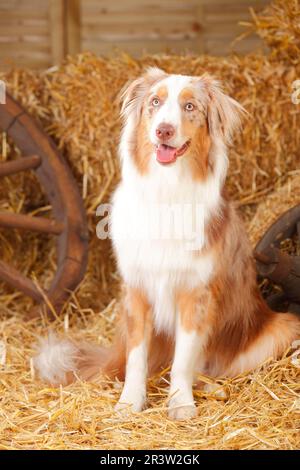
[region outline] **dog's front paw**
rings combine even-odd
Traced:
[[[128,416],[129,415],[133,412],[139,412],[143,410],[145,402],[145,398],[144,395],[137,397],[138,396],[133,397],[127,396],[122,395],[119,400],[115,406],[115,411],[124,416]]]
[[[120,418],[130,418],[131,414],[135,411],[132,405],[132,404],[123,403],[119,401],[115,406],[114,409],[117,414]]]
[[[203,390],[206,393],[211,394],[218,398],[223,399],[229,398],[227,396],[226,390],[220,385],[216,383],[208,383],[204,385]]]
[[[176,420],[185,420],[193,418],[198,415],[197,414],[197,409],[194,403],[173,398],[170,401],[168,409],[168,414],[169,418]]]

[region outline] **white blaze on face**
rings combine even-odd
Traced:
[[[150,132],[150,139],[153,144],[157,145],[160,143],[156,135],[156,131],[160,124],[164,123],[172,125],[175,130],[175,135],[168,141],[168,145],[179,148],[185,144],[187,140],[187,136],[182,135],[182,110],[179,101],[180,94],[183,89],[191,85],[191,77],[179,75],[171,75],[157,84],[152,90],[153,94],[161,87],[166,86],[168,95],[164,103],[160,107],[156,113],[152,122]]]

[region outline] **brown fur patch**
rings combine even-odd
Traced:
[[[217,245],[224,235],[227,228],[227,224],[229,223],[229,213],[230,211],[228,201],[223,196],[220,206],[216,212],[212,214],[209,221],[206,225],[205,230],[205,247],[209,248]]]
[[[146,338],[150,339],[150,332],[152,328],[152,322],[151,307],[146,297],[141,290],[134,288],[128,288],[127,294],[126,305],[127,339],[127,350],[128,352],[133,348],[137,346]]]
[[[251,250],[242,224],[232,206],[228,206],[227,224],[222,238],[215,247],[216,274],[210,286],[216,310],[214,316],[213,332],[209,346],[211,361],[221,363],[225,369],[237,354],[246,350],[258,337],[272,320],[275,314],[266,306],[259,293],[256,282],[256,274]]]
[[[155,68],[150,68],[147,72],[140,77],[125,86],[121,93],[122,108],[121,112],[124,122],[130,118],[132,119],[135,125],[133,129],[129,144],[129,150],[136,165],[138,170],[142,174],[147,173],[149,159],[153,147],[150,143],[147,130],[145,102],[151,88],[167,76],[162,70]]]
[[[137,127],[135,139],[135,147],[132,154],[136,166],[140,174],[143,175],[147,174],[149,166],[150,159],[152,154],[154,150],[153,145],[150,141],[148,135],[148,129],[147,127],[145,114],[144,111]]]
[[[153,118],[152,117],[160,108],[160,107],[164,102],[167,98],[168,94],[168,90],[166,86],[160,86],[156,92],[152,94],[148,100],[147,113],[147,117]],[[160,102],[160,105],[156,107],[152,105],[152,101],[155,97],[159,98]]]
[[[163,85],[156,90],[155,95],[159,97],[161,101],[165,101],[168,95],[168,91],[167,86]]]
[[[182,104],[189,101],[194,101],[195,99],[195,95],[193,89],[189,88],[185,88],[180,92],[179,97],[179,102]]]
[[[201,332],[206,329],[208,320],[207,316],[210,299],[210,294],[209,290],[201,286],[192,290],[181,290],[177,293],[176,298],[182,327],[188,332],[195,331]]]
[[[150,343],[148,358],[148,364],[149,374],[151,375],[166,368],[171,364],[174,353],[175,338],[171,338],[167,335],[163,333],[157,334],[154,330],[152,336]]]
[[[204,181],[208,176],[210,169],[209,154],[211,146],[211,139],[208,131],[208,127],[206,123],[197,129],[195,134],[191,141],[191,145],[189,150],[188,159],[189,164],[193,178],[197,181]],[[192,122],[185,121],[183,127],[185,135],[191,135],[191,128],[196,125]]]

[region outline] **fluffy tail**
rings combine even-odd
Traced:
[[[39,374],[40,378],[54,385],[68,384],[79,378],[82,380],[90,380],[101,374],[113,378],[118,377],[121,381],[124,378],[126,358],[124,342],[119,338],[119,342],[110,348],[104,348],[83,343],[78,343],[68,339],[61,339],[50,332],[48,338],[41,340],[37,356],[33,359],[35,368]]]
[[[69,339],[59,338],[52,333],[49,334],[48,338],[41,340],[37,356],[34,359],[34,366],[38,373],[41,379],[46,381],[56,386],[60,384],[65,385],[70,383],[78,379],[85,380],[91,380],[99,375],[103,375],[110,378],[117,378],[124,381],[126,364],[126,340],[120,331],[116,338],[114,344],[109,348],[104,348],[84,343],[77,343]],[[173,353],[174,345],[171,339],[162,334],[154,334],[149,346],[149,357],[148,366],[150,375],[168,366],[171,360]]]

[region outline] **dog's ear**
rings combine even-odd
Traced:
[[[231,143],[234,132],[240,128],[242,118],[249,113],[234,99],[224,93],[219,82],[209,75],[207,74],[201,77],[201,82],[203,85],[207,94],[207,115],[209,130],[212,137],[219,137],[221,136],[225,143]]]
[[[121,104],[121,113],[122,117],[126,119],[131,115],[138,119],[141,114],[143,102],[149,88],[159,81],[166,77],[167,75],[164,71],[156,67],[149,67],[144,74],[137,78],[131,81],[127,82],[121,91],[119,97],[119,101]]]

